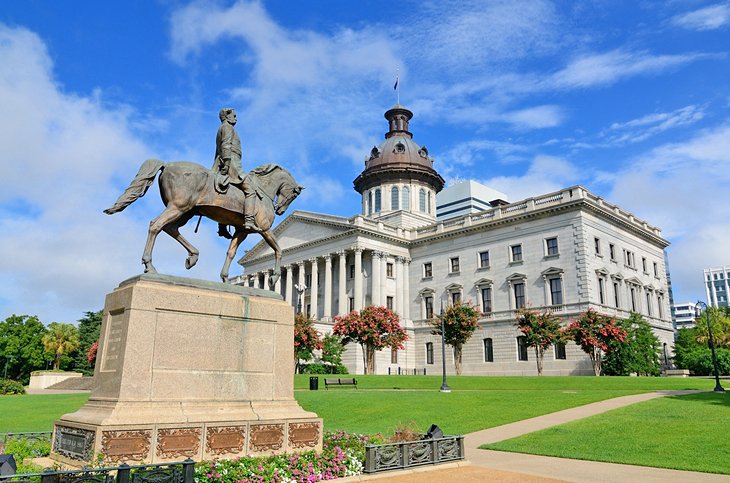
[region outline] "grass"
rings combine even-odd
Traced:
[[[83,405],[90,396],[86,393],[78,393],[74,394],[34,395],[22,395],[0,396],[0,433],[9,432],[30,432],[51,431],[53,427],[53,422],[58,419],[61,415],[75,411]]]
[[[483,446],[481,448],[562,457],[685,470],[730,474],[730,446],[727,442],[727,436],[730,432],[730,395],[715,393],[703,393],[683,396],[661,398],[618,409],[588,418],[501,442]]]

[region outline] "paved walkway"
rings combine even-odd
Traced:
[[[619,482],[730,482],[730,476],[627,465],[512,453],[478,449],[479,445],[501,441],[560,424],[598,414],[617,408],[660,397],[695,393],[701,391],[659,391],[649,393],[620,397],[557,412],[465,435],[465,450],[467,462],[428,472],[426,468],[418,470],[373,476],[362,476],[360,480],[387,479],[388,483],[407,483],[425,481],[463,483],[490,481],[501,482]]]

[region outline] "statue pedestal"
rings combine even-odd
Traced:
[[[88,401],[79,411],[62,416],[54,425],[51,457],[63,463],[78,466],[90,463],[98,453],[103,454],[105,463],[153,463],[191,458],[195,460],[305,451],[322,448],[322,421],[316,414],[302,410],[293,396],[293,309],[277,294],[263,290],[169,276],[143,275],[122,282],[106,299],[95,373],[95,386]]]

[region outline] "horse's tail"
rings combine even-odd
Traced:
[[[164,166],[164,162],[157,159],[148,159],[143,163],[134,179],[112,207],[104,210],[105,213],[110,215],[119,212],[144,195],[152,183],[157,174]]]

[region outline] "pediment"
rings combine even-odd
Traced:
[[[625,281],[627,284],[631,284],[639,286],[643,286],[642,282],[636,277],[632,277],[625,280]]]
[[[624,276],[620,273],[615,273],[617,274],[612,274],[611,277],[612,279],[620,281],[624,280]]]
[[[427,287],[422,289],[418,292],[419,296],[424,297],[431,296],[434,294],[435,290],[429,287]]]
[[[447,285],[445,288],[445,290],[449,292],[460,291],[464,288],[463,287],[461,284],[454,283]]]
[[[551,267],[541,272],[541,275],[545,276],[549,276],[558,275],[564,272],[564,270],[560,268],[555,267]]]
[[[507,281],[519,281],[524,280],[528,277],[524,274],[523,274],[515,272],[506,278]]]
[[[595,270],[597,274],[601,275],[602,276],[608,276],[610,272],[609,272],[607,268],[603,267],[602,267]]]
[[[484,278],[480,278],[482,279],[477,280],[474,285],[478,287],[482,286],[491,285],[493,284],[493,281],[490,279]]]

